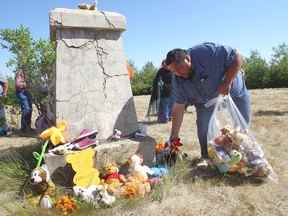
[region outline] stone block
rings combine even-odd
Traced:
[[[126,139],[118,141],[109,143],[104,143],[95,147],[94,150],[95,150],[94,167],[100,170],[109,162],[114,162],[120,165],[124,164],[128,159],[130,157],[134,154],[139,152],[139,149],[141,154],[150,154],[154,151],[141,152],[140,147],[140,142],[135,140]],[[65,155],[56,155],[47,153],[44,158],[45,164],[47,165],[53,181],[57,184],[67,187],[73,185],[72,179],[75,173],[65,159]],[[148,155],[147,158],[151,158]]]

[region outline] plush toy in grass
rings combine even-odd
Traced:
[[[109,194],[106,189],[108,189],[103,185],[92,185],[88,187],[87,188],[75,186],[73,189],[75,195],[86,202],[93,204],[95,206],[99,205],[102,206],[111,206],[115,201],[116,200],[115,197]]]
[[[142,197],[147,193],[151,192],[151,188],[148,177],[148,174],[152,174],[152,173],[151,169],[147,166],[143,164],[143,158],[138,155],[134,154],[128,161],[129,165],[129,169],[128,170],[129,174],[127,178],[127,181],[121,189],[121,196],[123,196],[127,198],[135,197],[139,196]]]
[[[152,172],[150,168],[148,166],[144,165],[143,164],[143,158],[138,155],[134,154],[136,155],[131,156],[129,160],[128,159],[129,169],[129,174],[130,174],[135,177],[136,177],[143,182],[147,181],[148,179],[148,174],[152,174]]]
[[[41,167],[36,167],[31,173],[30,181],[32,186],[32,190],[38,194],[39,196],[40,194],[39,204],[41,208],[52,208],[53,204],[52,203],[51,197],[53,197],[55,192],[55,186],[50,177],[50,175],[48,169],[46,165],[42,165]]]
[[[78,208],[75,200],[69,196],[65,195],[61,197],[55,202],[55,208],[60,210],[61,211],[63,215],[69,215],[76,211]]]
[[[111,163],[106,166],[105,167],[105,174],[102,178],[105,184],[107,184],[108,187],[107,188],[108,191],[113,193],[121,187],[126,181],[125,176],[121,174],[119,174],[119,170],[116,164],[112,163]]]
[[[150,168],[151,172],[149,172],[149,176],[154,177],[162,177],[168,174],[168,170],[167,167],[163,166],[154,166],[156,167],[152,167]]]
[[[92,185],[98,185],[100,184],[99,171],[95,168],[94,167],[94,160],[95,152],[96,151],[91,148],[89,148],[84,150],[72,153],[67,155],[66,158],[67,163],[71,164],[73,170],[76,172],[73,179],[75,186],[86,187],[88,187]]]
[[[64,144],[66,141],[64,135],[64,131],[65,131],[67,127],[67,123],[65,121],[62,121],[58,122],[56,127],[52,127],[47,129],[40,134],[40,138],[44,140],[50,140],[53,145]]]
[[[120,196],[128,199],[133,198],[140,197],[144,197],[146,192],[145,189],[145,187],[143,183],[139,181],[128,181],[130,182],[126,182],[126,183],[122,188],[121,186]]]
[[[148,180],[144,182],[136,176],[130,176],[124,185],[121,187],[119,195],[122,197],[126,198],[130,198],[143,197],[152,190],[151,189],[151,188],[149,180]]]

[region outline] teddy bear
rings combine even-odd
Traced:
[[[151,190],[151,188],[148,177],[148,174],[152,174],[152,173],[151,169],[147,166],[143,164],[143,158],[138,155],[134,154],[136,155],[131,156],[129,160],[128,159],[129,168],[128,170],[129,174],[125,183],[121,188],[120,193],[120,195],[127,198],[138,197],[144,197],[147,192],[148,194]]]
[[[242,145],[247,142],[249,141],[249,136],[240,131],[240,128],[233,129],[229,126],[226,126],[220,130],[220,135],[216,136],[213,140],[212,143],[217,144],[215,145],[222,146],[227,152],[231,152],[233,149],[239,151]]]
[[[105,169],[105,175],[102,177],[104,184],[107,184],[107,190],[112,193],[115,193],[126,181],[125,175],[119,174],[119,170],[115,163],[110,163],[106,165],[104,169]]]
[[[91,148],[87,148],[87,149],[80,151],[74,152],[70,154],[66,155],[66,159],[67,163],[71,164],[73,170],[76,172],[73,179],[73,183],[77,186],[84,187],[88,187],[92,185],[98,185],[102,182],[101,181],[99,177],[99,171],[95,168],[94,167],[94,158],[95,152],[96,151]]]
[[[147,181],[148,179],[148,174],[152,174],[152,172],[150,168],[148,166],[144,165],[143,164],[143,158],[136,154],[133,154],[128,161],[129,167],[128,171],[132,176],[136,177],[143,182]]]
[[[130,198],[143,197],[152,190],[149,182],[143,182],[136,177],[130,176],[126,182],[120,189],[118,195],[125,198]]]
[[[50,174],[48,170],[48,168],[44,163],[44,165],[37,167],[31,171],[30,181],[32,186],[32,190],[38,194],[39,196],[40,194],[39,204],[41,208],[51,208],[53,207],[53,203],[51,199],[51,197],[53,197],[55,193],[55,186],[50,177]]]

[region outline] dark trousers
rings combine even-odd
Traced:
[[[166,123],[167,122],[171,119],[172,109],[174,102],[174,101],[171,95],[170,97],[162,97],[160,98],[160,102],[158,116],[158,122],[162,123]]]
[[[30,93],[26,90],[19,90],[15,92],[18,99],[21,109],[21,130],[30,129],[31,127],[32,108],[32,98]]]

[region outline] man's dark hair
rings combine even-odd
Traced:
[[[165,61],[166,65],[169,65],[173,63],[178,64],[182,62],[185,58],[187,54],[187,51],[183,49],[177,48],[172,50],[167,53],[166,59]]]

